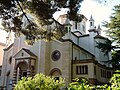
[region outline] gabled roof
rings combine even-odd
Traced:
[[[15,54],[14,57],[17,55],[22,51],[24,51],[29,55],[33,57],[37,57],[35,54],[28,49],[23,48]]]
[[[25,52],[26,52],[31,56],[38,57],[28,49],[22,48]]]

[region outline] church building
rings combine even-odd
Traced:
[[[100,52],[102,51],[96,47],[98,41],[103,42],[104,42],[108,39],[102,36],[101,35],[101,29],[99,25],[97,29],[94,25],[94,20],[91,15],[90,21],[89,19],[90,26],[88,32],[86,29],[86,25],[87,19],[84,15],[84,19],[80,22],[78,22],[72,21],[67,18],[67,14],[63,14],[65,15],[60,15],[57,21],[62,25],[64,25],[65,30],[66,34],[59,40],[55,40],[47,41],[41,40],[37,41],[34,45],[27,45],[25,42],[25,36],[22,35],[19,37],[14,38],[14,43],[10,43],[9,40],[11,37],[8,36],[8,40],[9,44],[6,45],[8,45],[4,50],[3,62],[2,67],[1,80],[1,84],[0,86],[8,88],[6,89],[8,90],[12,90],[9,88],[12,88],[13,84],[16,84],[21,77],[28,77],[33,76],[38,73],[43,73],[43,74],[56,77],[56,79],[60,79],[58,78],[61,77],[65,78],[65,83],[67,84],[71,82],[74,78],[84,78],[90,82],[88,83],[95,84],[99,84],[108,83],[111,76],[114,71],[114,69],[107,64],[102,61],[107,61],[111,59],[111,52],[108,53],[108,55],[104,55],[104,52]]]

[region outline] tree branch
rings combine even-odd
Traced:
[[[23,13],[23,14],[26,18],[28,22],[32,25],[29,19],[26,14],[23,10],[18,0],[16,0],[17,3]]]

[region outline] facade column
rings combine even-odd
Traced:
[[[17,70],[15,68],[13,76],[13,82],[12,86],[13,84],[12,88],[14,88],[14,84],[16,84],[17,74]]]
[[[31,75],[31,60],[30,58],[28,62],[27,73],[27,77],[30,77]]]

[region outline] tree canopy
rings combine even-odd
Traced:
[[[98,42],[97,46],[100,50],[101,49],[102,52],[106,52],[104,53],[106,54],[112,50],[113,51],[112,54],[112,60],[111,60],[106,63],[111,63],[113,67],[118,68],[119,68],[120,64],[119,61],[120,63],[120,55],[119,57],[120,53],[120,49],[119,51],[120,47],[119,44],[120,46],[120,4],[115,6],[114,5],[113,10],[114,12],[112,14],[110,18],[110,21],[109,22],[105,21],[103,24],[103,26],[104,26],[109,29],[106,31],[106,33],[111,40],[107,40],[105,43],[99,42]]]
[[[2,23],[5,28],[6,31],[11,31],[15,32],[16,36],[20,36],[18,35],[23,34],[27,36],[27,39],[34,40],[41,38],[47,38],[45,37],[49,36],[49,38],[53,37],[57,35],[61,35],[60,33],[64,34],[61,32],[57,30],[61,29],[56,25],[56,26],[54,31],[49,30],[43,27],[50,25],[49,26],[55,21],[53,15],[56,11],[58,11],[62,8],[67,8],[69,9],[67,13],[68,14],[68,18],[71,20],[80,22],[82,20],[83,16],[84,15],[78,15],[77,13],[79,10],[81,5],[79,4],[84,0],[0,0],[0,18],[2,18],[3,23]],[[24,29],[23,26],[23,17],[25,17],[27,21],[27,25]],[[34,18],[34,20],[30,20],[29,16],[27,15],[28,13],[32,15],[32,18]],[[39,37],[42,35],[44,37]],[[54,32],[56,33],[53,33]]]
[[[105,21],[104,26],[108,28],[107,33],[107,35],[114,41],[112,42],[117,42],[115,43],[120,44],[120,4],[115,6],[114,5],[113,11],[114,11],[111,16],[110,18],[110,22],[106,22]]]

